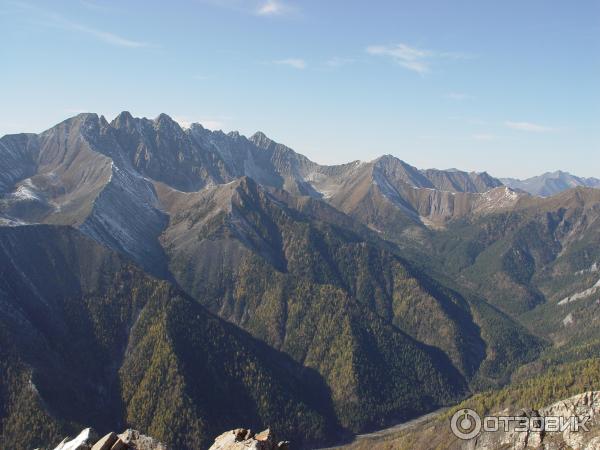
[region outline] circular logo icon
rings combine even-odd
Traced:
[[[454,435],[463,440],[469,440],[479,435],[482,425],[480,416],[473,409],[461,409],[454,414],[451,419],[451,428]]]

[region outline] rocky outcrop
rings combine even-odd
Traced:
[[[143,435],[138,430],[129,429],[118,435],[112,431],[99,439],[97,434],[92,428],[86,428],[75,439],[66,438],[53,450],[168,450],[165,445],[150,437]]]
[[[533,410],[522,411],[520,416],[545,418],[552,417],[567,420],[572,417],[583,418],[589,417],[585,424],[589,431],[582,429],[573,432],[568,426],[563,432],[541,431],[515,431],[514,427],[505,432],[485,432],[465,446],[469,450],[491,450],[501,448],[511,448],[516,450],[535,449],[562,449],[566,448],[576,450],[595,450],[600,449],[600,432],[598,425],[600,421],[600,391],[590,391],[555,403],[537,411]],[[507,413],[509,411],[503,411],[500,415]]]
[[[510,417],[509,430],[504,432],[504,421],[498,421],[498,431],[490,431],[496,428],[495,421],[489,418],[487,424],[483,416],[478,414],[481,420],[476,428],[486,430],[469,440],[463,440],[453,433],[449,416],[443,411],[405,424],[358,437],[353,443],[334,448],[341,450],[381,450],[400,449],[423,450],[437,449],[452,450],[600,450],[600,391],[589,391],[557,402],[537,410],[508,408],[504,410],[493,410],[487,417]],[[562,419],[563,423],[572,417],[578,417],[579,431],[573,431],[568,427],[562,431],[557,430]],[[520,419],[533,419],[533,431],[517,431],[515,427],[530,428]],[[467,430],[476,430],[472,426],[474,422],[469,419]],[[546,426],[541,426],[542,420],[546,420]],[[517,416],[519,421],[513,420]],[[534,431],[536,426],[539,431]]]
[[[166,446],[158,441],[148,436],[143,435],[138,431],[133,429],[129,429],[119,435],[118,436],[118,442],[122,443],[119,447],[115,448],[114,445],[111,450],[131,449],[140,450],[167,450]]]
[[[66,438],[53,450],[86,450],[90,449],[92,444],[97,440],[97,434],[90,428],[85,428],[79,435],[73,439]]]
[[[240,428],[226,432],[216,438],[214,443],[209,450],[288,450],[290,447],[288,441],[277,441],[271,429],[267,429],[256,435],[252,430]]]
[[[168,450],[167,446],[152,438],[144,435],[133,429],[128,429],[120,434],[111,432],[100,438],[92,428],[85,428],[76,438],[66,438],[53,450]],[[291,448],[288,441],[278,441],[271,430],[267,429],[257,434],[250,430],[241,428],[226,432],[216,438],[214,443],[209,450],[287,450]]]

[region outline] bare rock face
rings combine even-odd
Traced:
[[[289,450],[289,442],[285,441],[277,441],[271,430],[267,429],[257,434],[250,430],[241,428],[226,432],[216,438],[214,443],[209,450]]]
[[[125,444],[125,449],[148,450],[167,450],[167,447],[165,445],[150,437],[142,434],[139,431],[131,429],[129,429],[122,433],[118,436],[119,440]],[[119,450],[114,448],[110,450]]]
[[[54,450],[168,450],[165,445],[150,437],[143,435],[138,430],[129,429],[118,435],[112,431],[99,439],[94,430],[90,428],[86,428],[74,439],[65,438]]]
[[[95,443],[91,450],[111,450],[118,439],[117,435],[113,431],[105,436]]]
[[[563,432],[523,431],[516,431],[513,426],[508,432],[484,432],[477,439],[466,444],[467,449],[488,450],[503,448],[510,448],[518,450],[533,449],[556,449],[593,450],[600,449],[600,391],[590,391],[555,403],[539,410],[522,411],[522,416],[547,418],[552,417],[562,418],[567,420],[571,417],[585,418],[590,417],[585,426],[590,430],[572,431],[568,426]]]

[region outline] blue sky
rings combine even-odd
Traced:
[[[489,172],[497,176],[524,177],[562,168],[581,176],[600,176],[600,1],[590,0],[417,1],[267,0],[111,1],[93,0],[62,1],[0,0],[0,135],[24,131],[39,132],[80,111],[99,112],[110,120],[123,109],[137,116],[154,117],[164,111],[182,123],[197,122],[226,131],[237,130],[248,135],[260,130],[320,163],[337,163],[392,154],[418,167],[457,168]]]

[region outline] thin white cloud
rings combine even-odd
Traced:
[[[534,123],[528,122],[520,122],[508,121],[504,124],[509,128],[520,131],[541,133],[545,132],[549,132],[554,130],[554,128]]]
[[[306,68],[307,67],[307,63],[302,59],[296,58],[287,58],[280,60],[274,61],[275,64],[281,65],[285,65],[291,67],[295,69],[302,70]]]
[[[452,100],[460,101],[465,100],[471,98],[471,96],[467,94],[460,92],[450,92],[446,94],[445,93],[445,98]]]
[[[493,135],[494,134],[481,133],[480,134],[476,134],[472,135],[472,139],[478,141],[492,141],[497,139],[497,136]]]
[[[276,15],[281,14],[284,8],[282,4],[276,0],[268,0],[260,5],[257,10],[257,14],[262,15]]]
[[[269,17],[293,15],[296,15],[299,11],[298,7],[287,2],[287,0],[196,0],[203,3],[218,7],[239,13],[248,14],[252,14],[258,16]]]
[[[391,45],[373,45],[366,48],[367,53],[372,55],[389,57],[401,66],[407,69],[418,73],[422,75],[426,73],[430,72],[432,63],[437,59],[468,59],[472,57],[466,53],[454,52],[439,52],[425,49],[421,49],[402,43]]]
[[[114,10],[110,7],[105,3],[99,3],[94,0],[80,0],[80,4],[86,8],[92,10],[100,12],[108,12]]]
[[[354,59],[350,58],[337,57],[333,57],[331,58],[325,62],[325,65],[330,68],[338,68],[352,63],[355,62]]]
[[[431,56],[431,52],[425,50],[421,50],[401,43],[391,46],[376,45],[367,47],[367,53],[374,55],[391,57],[396,63],[409,70],[422,74],[429,72],[430,68],[430,64],[428,60]]]
[[[136,48],[148,47],[151,45],[145,42],[128,39],[113,33],[94,29],[81,24],[65,21],[64,20],[65,27],[90,35],[108,44],[121,47]]]
[[[152,45],[145,42],[129,39],[114,33],[96,29],[80,23],[74,22],[57,13],[48,11],[26,3],[18,2],[12,3],[22,10],[27,11],[36,15],[38,20],[44,25],[70,31],[74,31],[91,36],[98,40],[114,46],[130,48],[134,48],[151,47]]]

